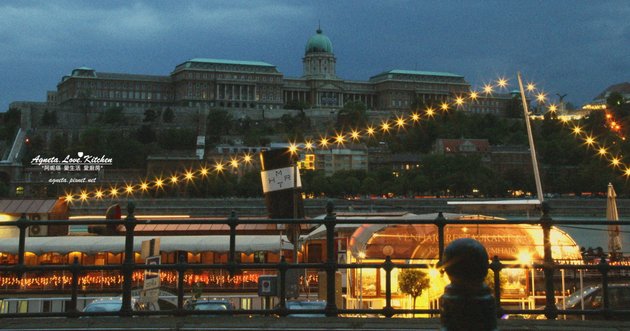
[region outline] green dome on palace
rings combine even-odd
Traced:
[[[305,48],[305,53],[318,52],[333,53],[332,43],[328,37],[324,35],[321,29],[317,29],[315,36],[314,34],[308,41]]]

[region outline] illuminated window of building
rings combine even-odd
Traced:
[[[258,251],[253,253],[253,262],[256,263],[265,263],[266,261],[266,252],[262,251]]]
[[[188,253],[187,256],[187,263],[197,263],[195,264],[201,263],[201,254],[199,253]]]
[[[107,253],[107,261],[106,259],[107,264],[121,264],[122,262],[122,258],[123,254],[121,253],[115,254],[117,253]]]
[[[254,253],[250,254],[242,253],[240,255],[241,263],[253,263],[254,261]]]
[[[240,301],[240,309],[247,310],[253,309],[252,308],[252,299],[250,298],[241,298]]]
[[[201,255],[201,263],[214,263],[214,253],[212,252],[202,252]]]
[[[45,253],[39,256],[38,260],[39,264],[61,264],[63,261],[62,256],[58,253],[50,252],[52,253]]]

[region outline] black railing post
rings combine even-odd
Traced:
[[[487,331],[497,331],[497,324],[496,307],[490,290],[484,281],[489,268],[489,259],[485,247],[476,240],[469,238],[462,238],[452,241],[445,250],[443,261],[444,268],[452,284],[445,286],[445,291],[441,298],[441,331],[459,331],[464,330]]]
[[[185,273],[187,262],[183,259],[178,259],[176,269],[178,275],[177,282],[177,310],[176,315],[184,315],[184,283]]]
[[[609,291],[608,287],[609,283],[608,278],[609,280],[609,275],[610,267],[605,257],[602,256],[598,265],[598,270],[602,275],[602,285],[603,307],[603,315],[605,319],[609,319],[611,317],[610,310]]]
[[[236,215],[236,211],[232,210],[229,217],[227,221],[229,228],[229,244],[228,267],[228,271],[230,275],[234,275],[236,271],[236,229],[238,225],[238,218]]]
[[[25,245],[26,231],[28,227],[28,226],[23,223],[28,220],[25,213],[24,212],[18,220],[17,219],[18,224],[17,226],[19,230],[19,235],[18,258],[18,263],[21,267],[22,266],[24,265],[25,255]]]
[[[550,209],[547,203],[543,202],[541,206],[543,214],[540,219],[543,232],[544,256],[544,261],[543,266],[545,281],[545,295],[546,299],[545,310],[545,316],[549,319],[556,319],[558,315],[555,300],[555,291],[553,282],[554,268],[554,264],[551,247],[550,233],[553,222],[549,214]],[[535,289],[531,289],[534,291],[535,294]]]
[[[496,254],[493,258],[491,265],[490,263],[490,268],[493,272],[494,278],[494,290],[495,304],[497,315],[497,317],[501,317],[503,315],[503,311],[501,307],[501,292],[500,273],[504,266],[500,261]]]
[[[326,229],[326,236],[327,240],[326,244],[327,250],[327,260],[325,264],[327,282],[326,283],[327,286],[326,291],[327,295],[326,297],[327,303],[325,309],[326,316],[331,317],[337,317],[338,309],[336,302],[335,290],[336,284],[335,277],[337,260],[334,255],[334,240],[336,220],[336,215],[334,212],[334,204],[329,200],[325,208],[327,213],[324,221]]]
[[[70,317],[77,317],[77,297],[78,293],[79,275],[80,268],[79,264],[79,260],[76,255],[72,264],[70,268],[72,276],[71,293],[71,298],[70,305],[69,309]]]
[[[446,220],[442,212],[439,212],[438,215],[435,220],[435,225],[437,226],[438,234],[438,266],[442,266],[443,257],[445,246],[444,229],[446,224]]]
[[[279,316],[286,316],[288,313],[286,307],[286,276],[288,268],[288,264],[286,260],[285,256],[282,256],[278,267],[279,277]]]
[[[122,266],[123,282],[122,304],[121,309],[121,316],[132,316],[133,312],[131,303],[132,299],[131,293],[132,289],[132,280],[135,263],[134,256],[134,229],[136,224],[136,220],[134,214],[135,210],[135,206],[133,202],[129,202],[127,208],[128,214],[124,221],[125,231],[125,258]]]
[[[385,283],[386,291],[386,305],[383,310],[384,316],[390,319],[394,314],[394,310],[391,305],[392,294],[391,291],[391,272],[394,266],[391,260],[391,256],[387,255],[384,263],[383,264],[383,268],[386,274],[386,285]],[[363,289],[360,290],[363,291]]]

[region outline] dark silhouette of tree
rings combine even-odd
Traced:
[[[172,123],[174,120],[174,112],[171,108],[167,108],[162,114],[162,119],[164,123]]]
[[[413,310],[416,306],[416,301],[417,297],[421,295],[424,289],[429,288],[430,282],[427,274],[419,269],[400,269],[398,276],[398,284],[400,291],[411,296],[413,301]]]

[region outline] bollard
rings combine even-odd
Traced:
[[[446,286],[444,294],[441,298],[441,331],[492,331],[497,330],[497,323],[494,299],[488,286],[483,283],[489,267],[488,255],[484,247],[478,241],[468,238],[462,238],[451,242],[444,251],[443,266],[452,284]]]

